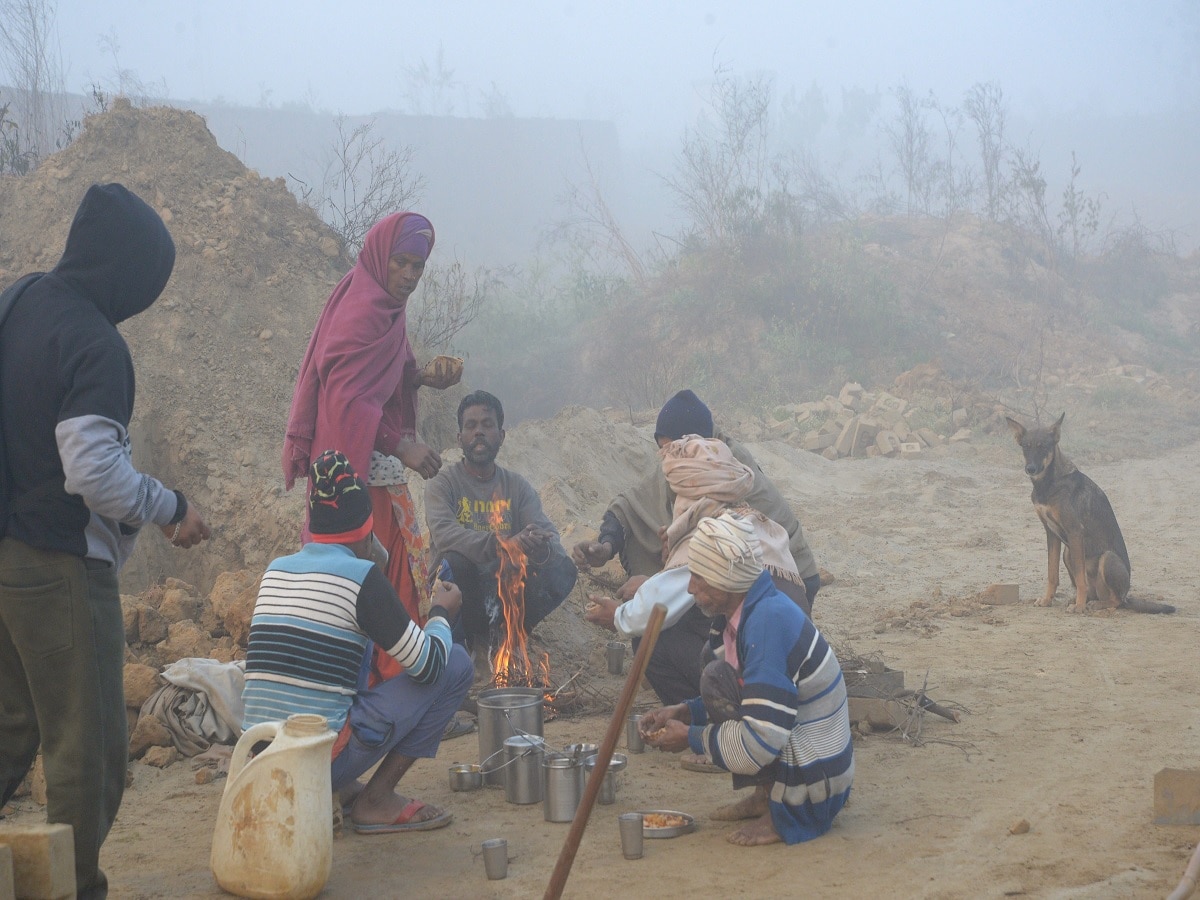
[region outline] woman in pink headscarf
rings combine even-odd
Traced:
[[[356,471],[369,474],[376,536],[388,551],[387,575],[413,620],[421,622],[418,586],[427,584],[422,540],[407,485],[406,467],[429,479],[440,470],[441,456],[419,439],[416,429],[417,389],[422,386],[444,389],[460,381],[461,371],[437,371],[432,364],[419,370],[406,331],[406,305],[419,282],[435,240],[434,228],[425,217],[404,211],[387,216],[369,229],[356,263],[333,290],[317,322],[300,369],[288,420],[283,456],[286,488],[291,489],[297,479],[305,478],[313,460],[328,449],[342,451]]]

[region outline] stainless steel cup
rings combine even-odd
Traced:
[[[627,719],[626,736],[628,749],[634,753],[640,753],[644,752],[645,745],[640,730],[640,723],[643,718],[641,714],[633,714]]]
[[[614,675],[621,675],[623,672],[623,666],[626,650],[626,646],[623,642],[615,641],[608,641],[605,648],[608,672]]]
[[[506,839],[491,839],[482,842],[482,850],[486,875],[489,880],[500,880],[506,878],[508,865],[508,851]]]
[[[597,797],[598,804],[611,804],[615,802],[619,773],[624,770],[627,764],[627,758],[624,754],[614,753],[611,758],[600,787]],[[596,754],[587,758],[584,763],[586,772],[589,779],[596,764]]]
[[[581,761],[575,757],[547,756],[542,761],[544,819],[550,822],[572,822],[584,791],[584,769]]]
[[[449,785],[451,790],[456,792],[476,790],[482,786],[483,780],[481,768],[478,764],[469,764],[455,763],[449,767]]]
[[[619,815],[618,819],[621,847],[625,859],[640,859],[643,855],[643,815],[639,813],[625,813]]]

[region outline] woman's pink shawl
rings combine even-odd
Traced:
[[[403,212],[386,216],[369,230],[355,265],[336,286],[318,319],[301,366],[289,415],[283,452],[285,486],[290,490],[297,479],[306,479],[312,458],[328,449],[336,449],[346,455],[355,471],[367,477],[372,449],[394,455],[399,441],[416,437],[418,369],[406,332],[405,305],[386,292],[389,255],[406,217],[414,214]]]

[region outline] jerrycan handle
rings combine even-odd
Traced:
[[[272,740],[276,738],[283,726],[283,722],[273,721],[256,724],[244,732],[236,744],[230,759],[227,784],[231,783],[244,766],[248,760],[250,751],[257,742],[264,740]]]

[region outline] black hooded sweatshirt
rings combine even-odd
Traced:
[[[129,348],[115,325],[147,309],[158,298],[172,272],[175,246],[162,220],[145,202],[119,184],[92,185],[75,214],[61,259],[53,269],[29,285],[18,298],[0,329],[0,436],[7,471],[3,472],[7,511],[6,534],[33,547],[107,561],[119,567],[131,551],[138,528],[149,522],[162,525],[173,521],[179,508],[177,494],[132,467],[127,431],[134,404],[134,370]]]

